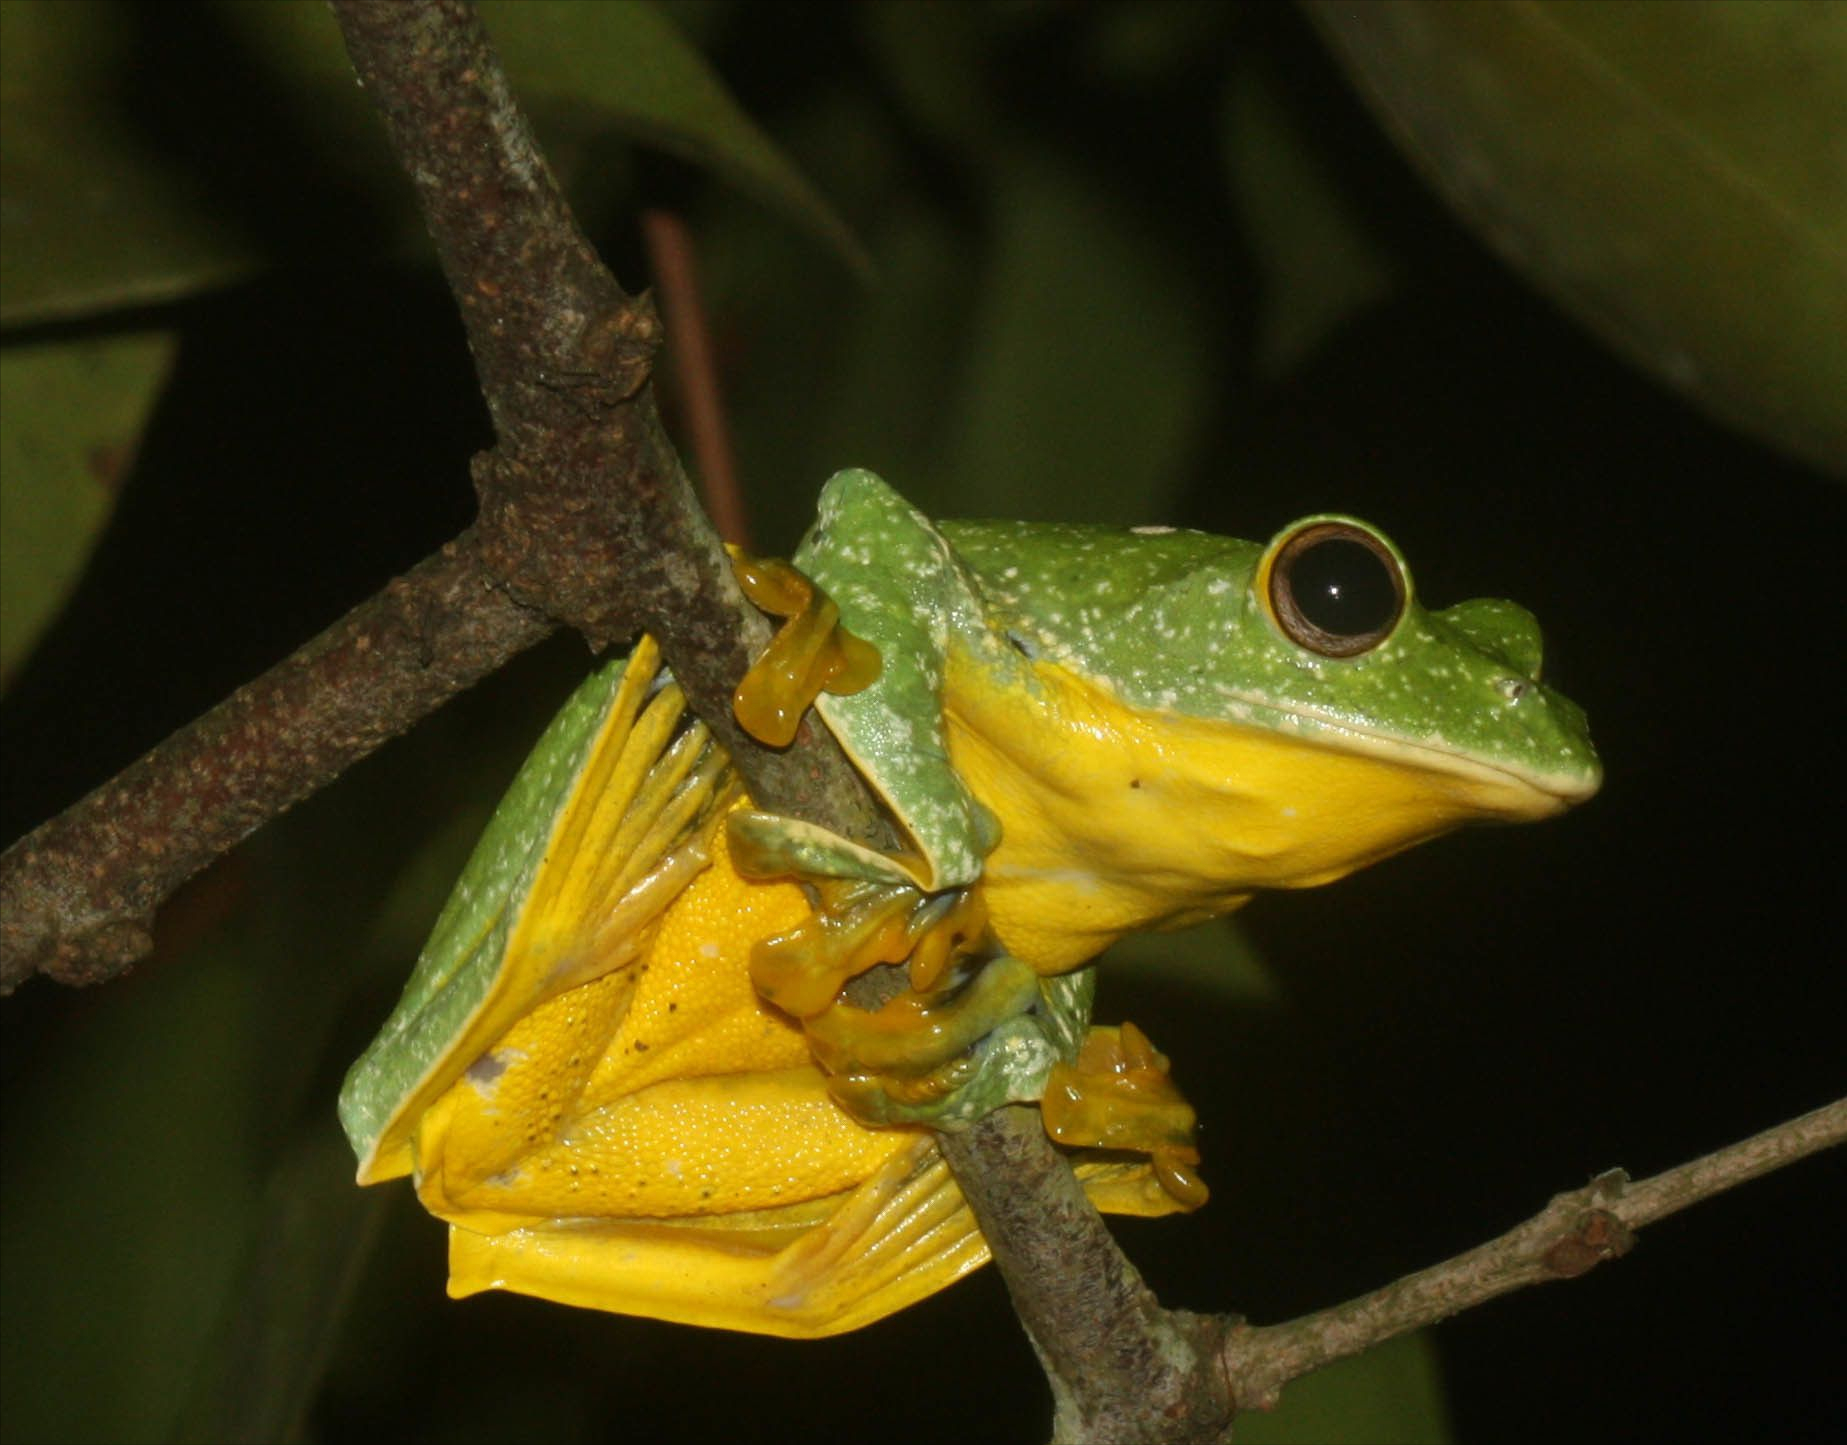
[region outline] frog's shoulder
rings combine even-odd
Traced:
[[[817,704],[830,729],[909,835],[920,858],[916,881],[929,891],[964,885],[976,879],[995,835],[993,821],[950,764],[941,700],[950,635],[979,635],[986,629],[980,599],[954,549],[934,523],[870,470],[850,469],[832,476],[821,493],[816,521],[797,551],[795,561],[837,604],[843,626],[872,644],[881,655],[881,674],[871,686],[851,696],[824,694]]]

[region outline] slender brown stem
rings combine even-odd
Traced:
[[[1241,1408],[1269,1408],[1288,1381],[1393,1337],[1433,1323],[1505,1293],[1534,1284],[1576,1277],[1631,1250],[1637,1228],[1847,1139],[1847,1100],[1840,1100],[1690,1162],[1633,1183],[1622,1170],[1609,1171],[1581,1189],[1559,1194],[1538,1214],[1492,1241],[1345,1303],[1276,1326],[1233,1326],[1221,1355]]]
[[[1048,1140],[1037,1109],[1007,1108],[989,1116],[964,1133],[942,1136],[944,1153],[1003,1271],[1013,1303],[1051,1383],[1055,1401],[1054,1439],[1101,1445],[1152,1445],[1215,1439],[1230,1423],[1232,1411],[1228,1385],[1213,1356],[1214,1320],[1163,1308],[1107,1232],[1067,1164]]]
[[[751,551],[748,521],[726,418],[708,318],[700,290],[693,238],[678,213],[655,207],[642,213],[641,228],[668,330],[670,355],[683,415],[683,427],[698,473],[700,494],[718,532],[725,541]]]

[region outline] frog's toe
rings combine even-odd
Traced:
[[[904,993],[873,1013],[842,1004],[808,1023],[811,1048],[830,1076],[829,1089],[836,1101],[861,1121],[872,1125],[925,1124],[940,1128],[959,1127],[1012,1100],[1036,1097],[1056,1055],[1035,1008],[1041,1001],[1040,981],[1030,967],[1015,958],[991,959],[966,986],[954,992],[925,997]]]
[[[847,694],[861,691],[877,679],[882,662],[876,649],[840,625],[838,607],[800,571],[783,561],[750,558],[733,551],[733,568],[747,597],[762,610],[788,619],[736,688],[732,706],[740,724],[757,739],[773,746],[786,746],[793,740],[803,715],[822,691]]]
[[[830,1011],[846,982],[878,964],[899,962],[912,950],[907,924],[916,907],[917,890],[902,886],[829,880],[817,885],[823,902],[812,917],[790,931],[759,942],[751,955],[752,982],[764,999],[805,1022]]]
[[[843,1004],[807,1020],[808,1038],[819,1063],[831,1072],[922,1077],[967,1051],[1001,1024],[1028,1011],[1038,1001],[1038,979],[1031,967],[1017,959],[1003,956],[986,963],[964,987],[951,992],[928,995],[904,992],[873,1013]]]
[[[831,1010],[846,982],[877,965],[907,961],[913,993],[933,996],[953,963],[983,948],[988,914],[978,889],[958,889],[930,896],[908,883],[822,877],[810,880],[818,899],[814,915],[794,929],[761,942],[752,953],[752,979],[760,995],[799,1019],[808,1020]],[[893,1025],[915,1029],[915,1021]]]
[[[958,1112],[957,1105],[966,1090],[980,1078],[980,1059],[966,1053],[918,1076],[863,1073],[835,1075],[828,1079],[829,1095],[846,1111],[861,1122],[878,1126],[912,1123],[933,1123]]]
[[[908,964],[910,986],[916,994],[927,994],[938,988],[952,961],[978,948],[989,926],[985,895],[979,889],[968,888],[937,895],[916,911],[908,924],[908,933],[914,941]]]
[[[1195,1114],[1170,1079],[1168,1062],[1134,1024],[1126,1023],[1119,1028],[1095,1027],[1087,1036],[1074,1063],[1054,1063],[1047,1081],[1041,1109],[1048,1134],[1060,1144],[1146,1154],[1162,1187],[1183,1209],[1197,1208],[1206,1201],[1207,1189],[1195,1170],[1200,1157],[1194,1142]]]

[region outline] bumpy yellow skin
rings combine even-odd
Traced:
[[[830,1103],[799,1026],[763,1007],[748,982],[748,952],[757,938],[792,927],[808,914],[802,890],[788,882],[749,883],[732,871],[721,829],[711,865],[668,907],[651,944],[632,967],[590,982],[539,1007],[510,1030],[491,1057],[509,1062],[489,1081],[478,1066],[425,1115],[418,1133],[419,1191],[426,1205],[443,1216],[569,1217],[574,1215],[677,1218],[782,1207],[855,1186],[908,1141],[899,1134],[862,1128]]]

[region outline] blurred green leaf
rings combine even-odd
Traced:
[[[1006,20],[994,6],[907,3],[864,5],[857,14],[859,32],[895,102],[924,132],[956,146],[975,146],[992,131],[997,121],[985,72],[995,23]]]
[[[0,244],[0,325],[50,319],[171,298],[229,278],[255,265],[258,254],[232,216],[214,201],[205,178],[175,167],[152,146],[122,107],[120,88],[132,61],[133,16],[125,6],[105,0],[7,0],[0,9]]]
[[[168,333],[142,333],[111,338],[40,344],[0,349],[0,411],[8,420],[0,435],[0,589],[0,689],[6,684],[72,590],[112,510],[118,488],[131,467],[142,432],[171,365],[176,343]]]
[[[1260,291],[1256,363],[1260,376],[1274,380],[1306,358],[1344,319],[1384,296],[1397,281],[1389,255],[1371,239],[1310,135],[1304,133],[1276,78],[1266,69],[1247,60],[1228,76],[1222,113],[1222,141],[1230,187],[1256,261]]]
[[[772,140],[736,103],[718,75],[664,14],[651,4],[584,5],[572,0],[486,0],[482,12],[517,86],[536,95],[579,105],[632,138],[660,146],[715,171],[825,239],[849,264],[864,270],[865,251],[835,211]]]
[[[1213,374],[1213,344],[1181,257],[1168,249],[1168,235],[1146,225],[1099,181],[1044,152],[1023,148],[996,152],[990,177],[994,232],[984,271],[966,303],[967,349],[950,415],[956,419],[943,466],[955,489],[942,509],[948,516],[1069,517],[1134,524],[1160,520],[1160,499],[1172,496],[1206,407]]]
[[[1289,1384],[1274,1412],[1246,1412],[1237,1418],[1234,1436],[1240,1445],[1420,1445],[1439,1445],[1450,1438],[1439,1367],[1425,1332],[1396,1338],[1357,1356],[1352,1356]]]
[[[1399,144],[1482,236],[1620,351],[1725,418],[1824,468],[1847,475],[1847,125],[1847,7],[1799,0],[1713,0],[1700,4],[1638,4],[1585,0],[1569,5],[1411,0],[1356,6],[1307,0],[1310,13]]]
[[[215,1336],[199,1353],[190,1392],[170,1438],[187,1441],[262,1442],[304,1439],[306,1418],[389,1200],[381,1193],[360,1191],[353,1182],[351,1154],[330,1112],[322,1128],[301,1138],[271,1167],[256,1214],[262,1226],[249,1237],[234,1281],[226,1292]]]
[[[736,102],[704,58],[664,13],[644,0],[585,5],[574,0],[485,0],[478,8],[522,102],[530,107],[550,143],[574,143],[605,129],[705,165],[822,238],[855,268],[866,264],[863,250],[836,212]],[[321,4],[229,5],[221,13],[280,74],[322,86],[334,81],[347,95],[357,95],[337,28]]]
[[[1216,55],[1222,50],[1229,7],[1201,4],[1196,0],[1137,0],[1136,4],[1098,6],[1083,36],[1085,59],[1096,76],[1112,86],[1156,87],[1171,83],[1172,77],[1197,62],[1201,55]]]
[[[261,1124],[262,981],[247,965],[252,932],[243,924],[221,931],[178,967],[151,966],[128,985],[115,985],[12,1085],[6,1100],[7,1226],[0,1239],[9,1324],[0,1341],[9,1392],[0,1430],[17,1442],[166,1440],[257,1219],[251,1155]]]
[[[287,198],[290,178],[271,169],[236,175],[154,139],[125,98],[146,14],[116,0],[9,0],[0,7],[0,173],[6,196],[0,227],[7,260],[0,282],[0,324],[15,325],[162,301],[224,283],[304,244],[322,253],[362,248],[379,239],[368,234],[328,236],[307,222],[286,233],[256,219],[258,193]],[[864,270],[865,252],[836,212],[734,100],[705,60],[662,13],[644,2],[589,6],[564,0],[523,0],[480,7],[522,98],[539,115],[560,173],[569,173],[588,141],[608,133],[668,150],[710,168],[820,237],[853,267]],[[212,65],[260,77],[265,125],[276,125],[274,167],[315,172],[308,194],[372,199],[403,237],[418,234],[408,191],[396,173],[372,108],[354,82],[337,26],[323,4],[291,0],[286,3],[220,3],[200,12],[175,8],[169,36],[177,46],[194,45],[207,75],[189,91],[215,135],[238,118],[215,110],[250,105]],[[585,177],[587,190],[607,189],[602,177]]]
[[[1281,991],[1269,966],[1249,936],[1233,919],[1219,918],[1176,932],[1131,934],[1112,945],[1106,957],[1111,973],[1140,974],[1220,1003],[1270,1005],[1280,1000]]]

